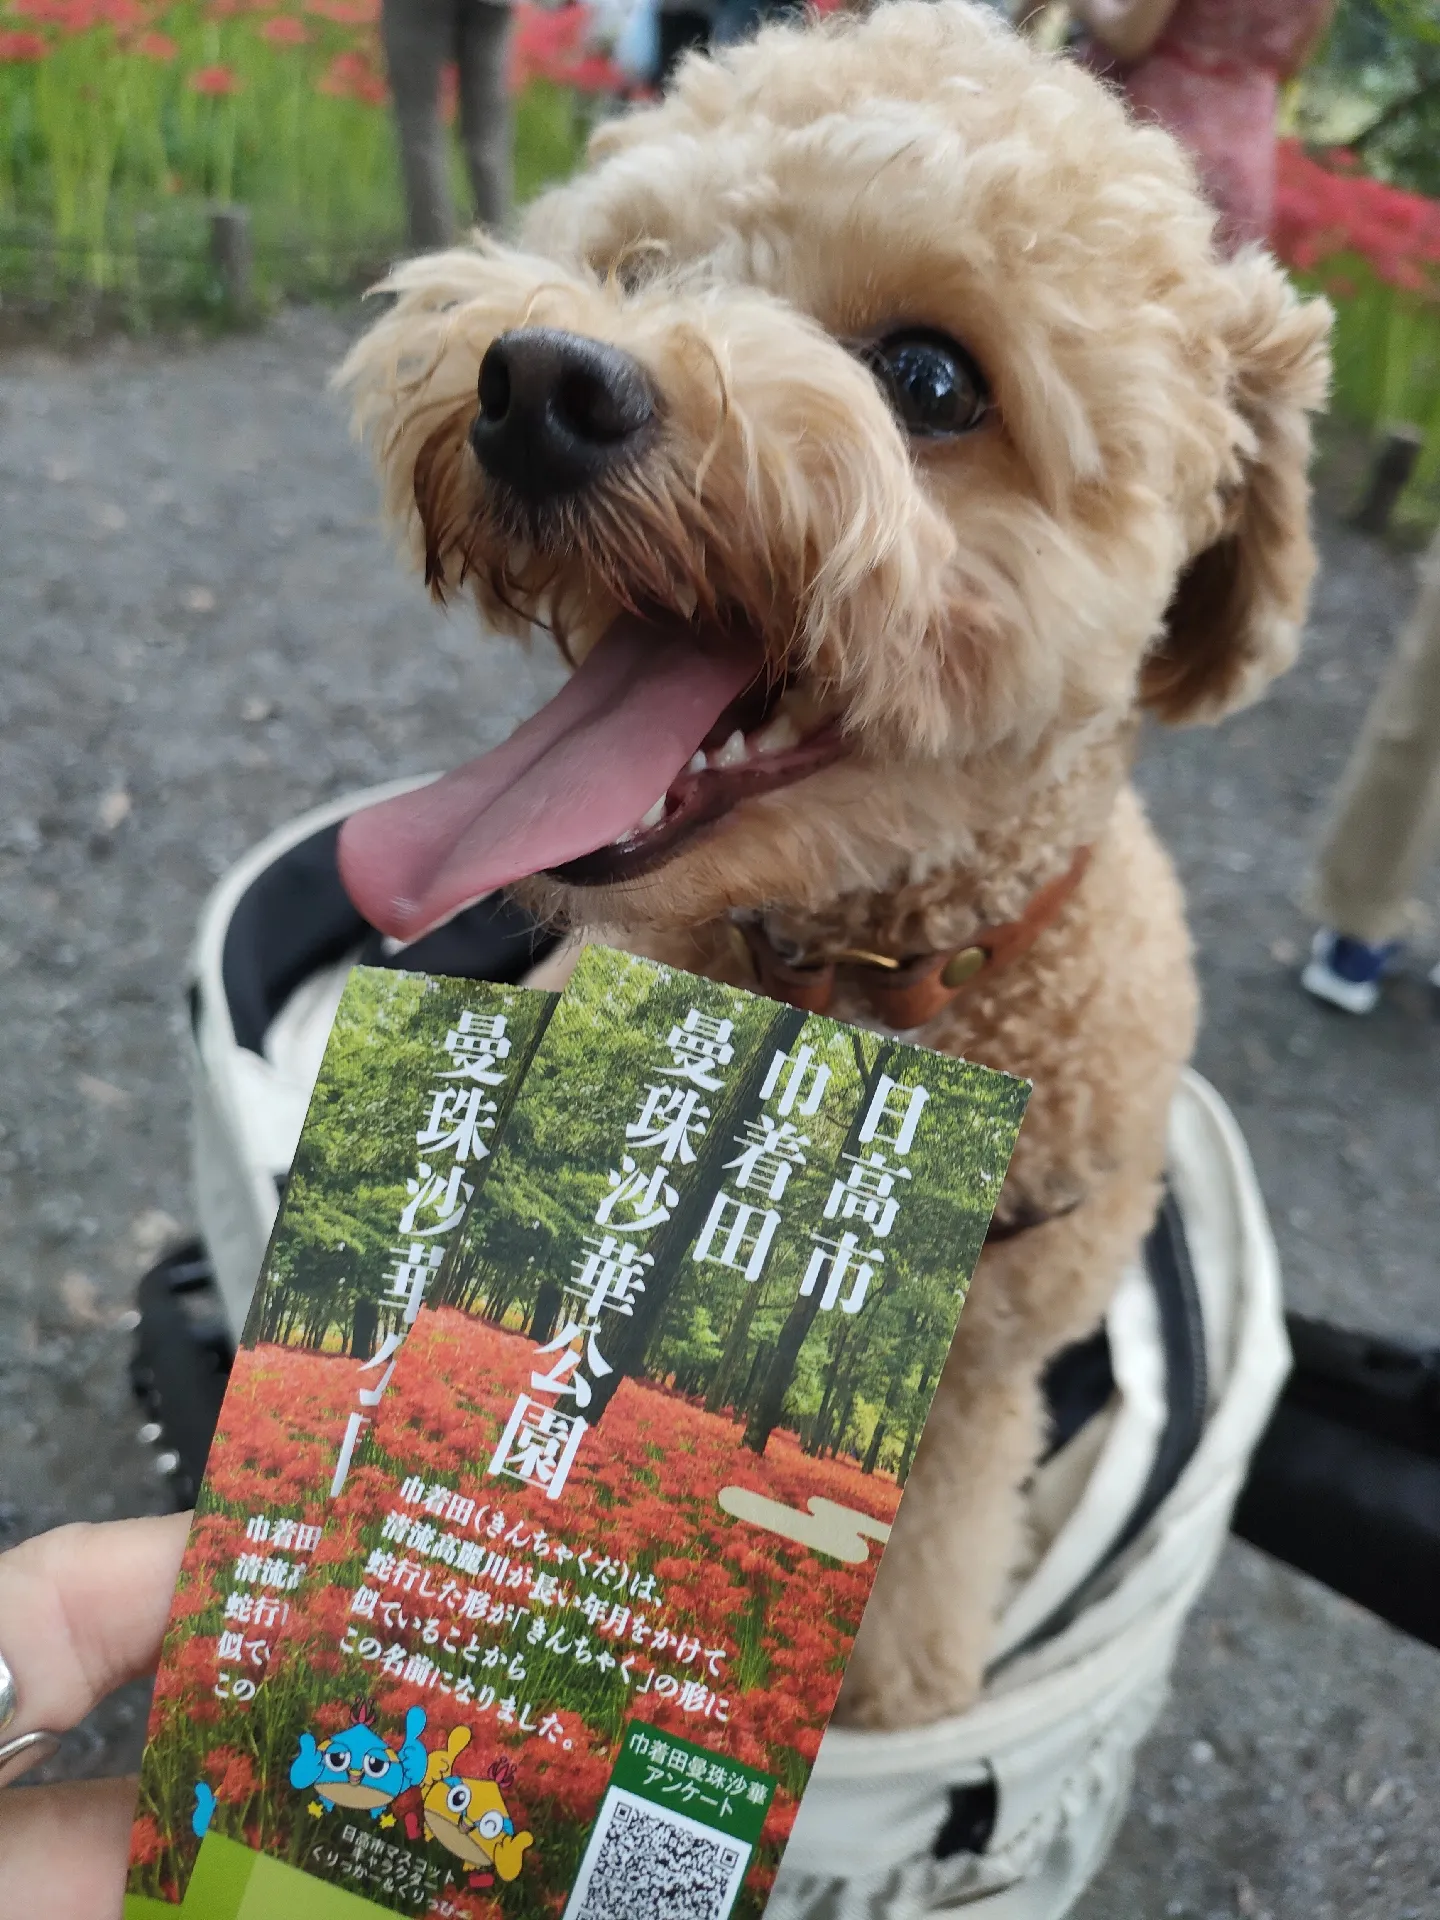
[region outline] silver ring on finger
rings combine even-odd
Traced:
[[[38,1730],[0,1742],[0,1789],[10,1784],[30,1768],[51,1758],[60,1747],[60,1736],[48,1730]],[[2,1653],[0,1653],[0,1733],[12,1723],[18,1710],[18,1692],[13,1674]]]
[[[49,1730],[36,1730],[0,1744],[0,1790],[10,1786],[28,1770],[49,1760],[60,1750],[61,1736]]]

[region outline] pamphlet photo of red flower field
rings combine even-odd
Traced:
[[[622,956],[587,953],[485,1152],[463,1227],[391,1246],[383,1288],[320,1286],[302,1311],[303,1271],[271,1250],[286,1291],[258,1305],[251,1327],[273,1332],[239,1354],[167,1641],[143,1783],[131,1893],[190,1907],[210,1834],[400,1913],[571,1920],[631,1897],[612,1883],[620,1860],[682,1861],[696,1920],[760,1915],[834,1704],[1022,1113],[1025,1089],[999,1076]],[[447,1103],[415,1130],[429,1156],[405,1187],[450,1221],[435,1164],[456,1139]],[[344,1204],[313,1154],[307,1207],[333,1222]],[[495,1017],[473,1013],[490,1051],[443,1047],[499,1078]]]

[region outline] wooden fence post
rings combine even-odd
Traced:
[[[1372,534],[1382,534],[1386,531],[1395,507],[1413,472],[1423,446],[1424,436],[1420,429],[1410,424],[1397,424],[1387,430],[1376,454],[1366,492],[1352,518],[1354,527]]]
[[[247,315],[253,310],[253,246],[248,209],[240,206],[227,205],[212,208],[210,214],[210,243],[211,259],[219,277],[227,307],[236,315]]]

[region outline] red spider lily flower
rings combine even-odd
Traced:
[[[379,18],[379,0],[304,0],[305,11],[341,25],[362,26],[374,24]]]
[[[683,1638],[717,1651],[707,1677],[728,1696],[729,1721],[699,1721],[674,1694],[649,1693],[644,1715],[667,1734],[699,1739],[719,1753],[783,1778],[814,1756],[874,1566],[805,1563],[784,1539],[724,1518],[715,1491],[735,1479],[796,1508],[817,1494],[891,1520],[901,1493],[892,1475],[866,1474],[853,1459],[807,1456],[795,1431],[777,1428],[763,1457],[742,1452],[740,1422],[661,1381],[625,1381],[557,1506],[537,1487],[489,1476],[486,1463],[516,1393],[529,1381],[533,1344],[517,1334],[446,1308],[421,1310],[394,1383],[374,1412],[371,1453],[357,1461],[338,1501],[324,1498],[338,1437],[355,1399],[355,1361],[340,1355],[269,1346],[240,1352],[209,1467],[207,1502],[192,1530],[157,1708],[186,1754],[172,1831],[187,1823],[189,1783],[203,1776],[239,1811],[252,1788],[244,1712],[213,1695],[218,1608],[253,1517],[286,1509],[313,1517],[325,1530],[266,1674],[273,1698],[291,1692],[313,1703],[308,1724],[321,1734],[347,1723],[355,1685],[367,1690],[383,1720],[397,1725],[411,1705],[434,1705],[423,1680],[361,1664],[342,1645],[377,1517],[393,1504],[401,1473],[440,1481],[475,1512],[447,1513],[445,1524],[523,1558],[525,1546],[507,1532],[551,1534],[586,1552],[573,1585],[591,1588],[593,1643],[605,1649],[645,1645],[656,1668],[698,1673],[697,1655],[674,1652]],[[616,1679],[558,1709],[561,1742],[525,1741],[502,1721],[476,1722],[516,1770],[516,1796],[531,1823],[588,1827],[611,1770],[614,1714],[627,1704]],[[774,1852],[791,1830],[798,1799],[782,1788],[767,1819],[761,1848]],[[769,1885],[770,1865],[762,1856],[753,1867],[753,1891]],[[456,1911],[487,1920],[490,1903]],[[649,1583],[639,1600],[630,1573]]]
[[[67,36],[84,34],[99,26],[108,25],[123,32],[132,31],[145,25],[149,15],[137,0],[15,0],[10,10],[13,14],[56,26]]]
[[[383,105],[388,102],[389,92],[385,82],[372,68],[363,53],[350,51],[336,55],[316,84],[316,91],[328,97],[357,100],[368,105]]]
[[[99,8],[90,0],[14,0],[11,10],[13,15],[55,26],[66,36],[84,33],[97,24],[101,16]]]
[[[162,1839],[156,1822],[151,1815],[142,1815],[137,1820],[131,1834],[131,1863],[136,1866],[148,1865],[158,1859],[162,1850]]]
[[[352,96],[358,74],[369,70],[363,56],[355,51],[336,54],[316,84],[319,93],[338,98],[347,98]]]
[[[189,77],[188,85],[192,91],[205,96],[220,97],[234,95],[240,90],[240,80],[232,68],[224,65],[213,65],[198,70]]]
[[[625,92],[628,82],[611,61],[593,52],[589,46],[590,16],[588,8],[574,3],[554,11],[523,3],[515,8],[515,28],[511,45],[509,81],[512,91],[520,91],[538,77],[583,93],[610,94]]]
[[[260,1789],[252,1757],[228,1746],[221,1746],[212,1750],[207,1759],[207,1769],[211,1774],[218,1800],[228,1805],[242,1804]],[[216,1773],[220,1778],[215,1784]]]
[[[43,59],[48,51],[48,44],[40,34],[24,30],[0,31],[0,63],[20,63],[37,62]]]
[[[148,32],[138,37],[133,46],[133,50],[142,57],[157,62],[168,62],[174,60],[180,52],[179,44],[168,36],[159,32]]]
[[[279,46],[295,46],[307,43],[310,38],[309,31],[300,20],[290,15],[281,14],[265,21],[260,28],[260,36],[269,43]]]
[[[1355,170],[1353,156],[1330,156],[1330,164],[1322,165],[1293,141],[1279,146],[1273,243],[1280,258],[1293,268],[1308,272],[1345,256],[1359,256],[1387,283],[1408,291],[1440,291],[1440,203],[1386,184]]]

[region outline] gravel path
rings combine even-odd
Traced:
[[[384,548],[367,471],[323,385],[347,335],[335,316],[293,312],[259,335],[210,345],[108,346],[78,361],[29,352],[0,359],[0,634],[0,997],[5,1038],[0,1110],[0,1546],[59,1522],[157,1510],[165,1499],[136,1433],[117,1321],[155,1247],[189,1218],[178,982],[200,901],[217,875],[265,830],[324,797],[408,770],[448,764],[503,734],[539,698],[550,669],[518,652],[482,660],[464,621],[435,616]],[[1337,1320],[1440,1339],[1434,1248],[1440,1235],[1439,1034],[1419,957],[1372,1022],[1347,1024],[1304,1001],[1292,981],[1307,925],[1293,904],[1312,832],[1410,591],[1411,564],[1324,518],[1326,566],[1305,661],[1265,706],[1219,732],[1152,736],[1142,783],[1189,887],[1208,1000],[1199,1064],[1235,1106],[1272,1206],[1293,1304]],[[1440,1657],[1245,1547],[1234,1545],[1185,1639],[1173,1706],[1144,1754],[1133,1812],[1078,1920],[1272,1915],[1272,1920],[1419,1920],[1440,1910],[1440,1843],[1434,1833],[1433,1729],[1440,1720]],[[62,1761],[78,1775],[132,1767],[143,1735],[144,1689],[130,1689],[96,1716]]]

